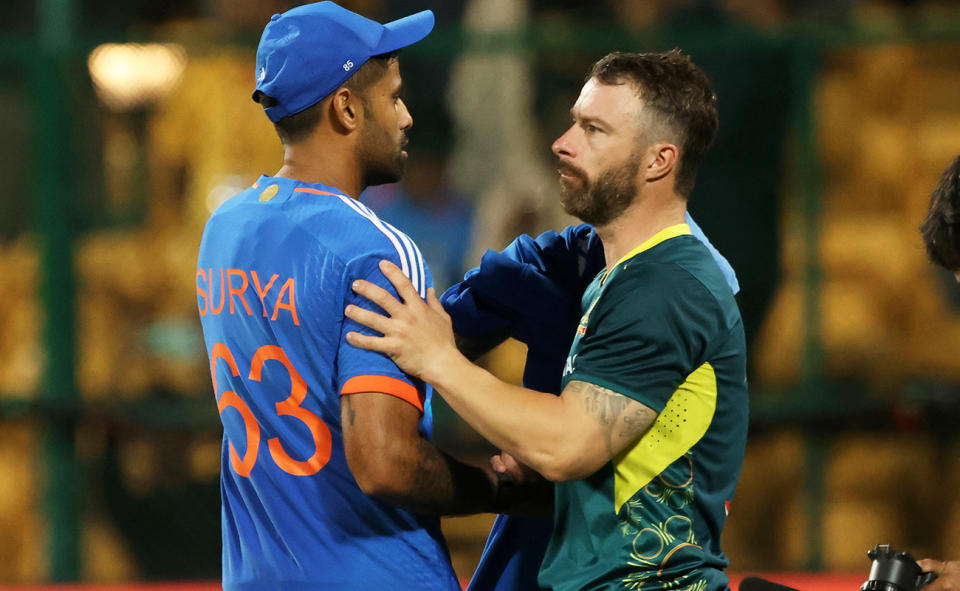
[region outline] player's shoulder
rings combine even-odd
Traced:
[[[333,247],[348,267],[348,275],[353,278],[362,277],[372,281],[381,278],[378,266],[381,260],[388,260],[396,264],[425,298],[427,288],[432,286],[432,280],[425,260],[419,247],[413,239],[394,225],[383,219],[363,203],[344,195],[336,195],[337,200],[328,211],[316,220],[325,229],[325,235],[336,243]]]
[[[309,183],[287,178],[262,176],[251,187],[232,198],[218,208],[208,223],[208,228],[213,224],[219,228],[218,235],[227,234],[235,240],[238,235],[256,236],[259,241],[269,234],[274,242],[282,242],[287,248],[308,249],[320,248],[348,266],[363,265],[375,267],[380,259],[389,259],[405,270],[422,269],[425,265],[419,249],[412,239],[393,225],[382,219],[367,206],[336,188],[318,183]]]
[[[688,236],[679,236],[665,241],[620,262],[614,272],[610,273],[604,292],[639,302],[651,302],[662,299],[667,300],[698,298],[710,295],[710,291],[704,284],[701,267],[702,253],[709,259],[709,254],[695,238]]]
[[[371,257],[387,258],[399,264],[408,260],[422,265],[422,255],[414,240],[399,228],[382,218],[360,201],[342,195],[338,197],[339,204],[318,221],[324,225],[337,224],[336,229],[342,240],[343,256],[348,259]]]
[[[725,286],[725,291],[731,291],[719,268],[708,249],[701,241],[691,234],[684,234],[659,243],[637,259],[640,264],[637,270],[643,269],[648,273],[662,276],[662,281],[679,280],[688,275],[696,278],[709,287],[716,283]]]
[[[686,298],[703,296],[706,292],[695,277],[687,270],[675,261],[652,260],[637,257],[620,263],[620,267],[616,272],[609,274],[603,292],[608,302],[613,303],[617,300],[628,300],[642,307],[649,306],[654,302],[661,300],[666,301],[680,297]]]
[[[246,205],[251,199],[255,199],[256,185],[244,189],[224,200],[213,208],[205,223],[201,241],[201,253],[211,254],[215,253],[222,254],[226,245],[234,244],[245,239],[247,234],[256,234],[259,229],[260,221]]]
[[[705,244],[693,235],[681,236],[677,244],[675,264],[693,277],[704,286],[724,309],[736,308],[734,293],[722,270]]]
[[[396,252],[398,246],[406,250],[414,251],[413,241],[396,227],[383,220],[367,206],[335,187],[286,179],[277,179],[268,177],[260,181],[261,186],[276,182],[280,187],[278,200],[284,215],[319,239],[330,249],[336,251],[342,259],[349,260],[357,257]]]
[[[622,276],[620,289],[625,292],[635,291],[639,297],[650,303],[656,299],[674,307],[678,305],[710,309],[723,316],[723,325],[733,325],[740,316],[732,290],[706,247],[693,235],[681,235],[666,241],[652,248],[647,257],[638,257],[634,264],[627,260]]]
[[[207,221],[208,225],[212,222],[217,223],[224,217],[232,214],[252,198],[257,192],[257,186],[255,182],[254,184],[238,191],[232,195],[228,192],[229,197],[225,199],[221,196],[218,200],[217,191],[213,191],[209,199],[214,202],[210,203],[211,209],[211,213]]]

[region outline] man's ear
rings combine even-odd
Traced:
[[[356,93],[345,87],[341,87],[335,91],[331,97],[329,109],[332,123],[335,129],[344,134],[348,134],[359,129],[363,122],[364,116],[364,109],[362,100]]]
[[[676,169],[678,162],[679,154],[679,150],[676,145],[668,142],[662,142],[654,144],[648,149],[645,168],[643,172],[645,180],[648,182],[659,180],[667,176]]]

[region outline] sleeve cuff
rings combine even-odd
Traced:
[[[363,375],[350,378],[343,385],[340,391],[341,396],[360,393],[373,392],[381,393],[397,397],[416,407],[422,413],[424,409],[424,394],[411,384],[400,379],[388,376],[374,375]]]

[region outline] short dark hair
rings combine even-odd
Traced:
[[[303,110],[296,113],[280,119],[274,122],[275,129],[283,144],[286,145],[294,144],[306,138],[316,127],[322,118],[323,100]]]
[[[276,121],[274,125],[278,135],[284,145],[296,143],[308,136],[318,125],[322,117],[322,107],[325,97],[312,106]],[[396,60],[399,52],[395,52],[374,56],[369,59],[349,78],[342,85],[359,95],[366,110],[370,110],[370,105],[365,93],[368,88],[380,80],[386,73],[392,60]],[[257,101],[266,107],[277,102],[272,98],[260,93],[257,97]]]
[[[664,53],[610,53],[595,63],[587,79],[595,79],[604,84],[617,85],[628,82],[633,85],[645,108],[653,108],[671,131],[676,133],[680,150],[675,191],[688,198],[694,186],[697,169],[715,137],[718,126],[717,97],[706,74],[677,48]]]
[[[930,261],[952,272],[960,271],[960,156],[958,156],[944,172],[931,195],[928,210],[925,218],[919,227]]]

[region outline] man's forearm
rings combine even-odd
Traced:
[[[443,515],[460,515],[487,512],[493,512],[497,494],[496,478],[491,469],[483,469],[462,463],[443,452],[425,440],[417,439],[416,462],[411,473],[404,479],[408,484],[400,494],[392,498],[384,494],[387,500],[414,511]]]
[[[461,417],[493,444],[550,480],[556,482],[587,477],[643,435],[656,419],[658,412],[642,403],[609,389],[582,380],[570,380],[559,397],[504,383],[488,372],[474,365],[451,348],[437,358],[438,363],[424,370],[424,377]]]
[[[428,378],[438,392],[457,413],[494,446],[509,453],[525,464],[549,478],[554,459],[562,455],[569,433],[565,430],[566,402],[560,397],[505,383],[460,355],[444,364],[445,373]],[[537,417],[532,422],[528,417]]]
[[[406,478],[409,485],[404,491],[375,495],[384,500],[416,512],[443,515],[463,515],[488,512],[533,517],[549,517],[553,516],[554,496],[554,484],[539,476],[523,482],[515,482],[508,474],[493,474],[492,470],[479,468],[462,463],[436,448],[428,442],[421,440],[418,456],[419,462],[417,473]]]
[[[497,478],[491,468],[483,469],[464,464],[444,453],[417,433],[417,409],[400,399],[379,393],[358,393],[341,398],[341,420],[344,431],[344,450],[352,473],[361,489],[371,496],[420,512],[446,515],[492,511],[497,489]]]
[[[462,515],[488,512],[535,517],[549,517],[553,515],[554,493],[554,484],[540,477],[530,477],[524,482],[517,482],[505,474],[495,474],[491,469],[482,469],[462,463],[439,450],[428,442],[421,440],[418,453],[419,465],[417,473],[407,478],[410,486],[404,494],[391,497],[383,494],[384,499],[413,511],[443,515]]]

